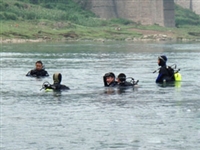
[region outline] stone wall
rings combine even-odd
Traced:
[[[148,25],[149,24],[158,24],[162,26],[173,27],[174,27],[175,23],[174,20],[174,0],[86,0],[86,2],[85,6],[92,11],[98,16],[102,18],[108,19],[113,18],[123,18],[131,20],[135,22],[138,22],[142,24]]]
[[[196,13],[200,15],[200,0],[174,0],[174,2],[183,7],[186,8],[190,9]]]

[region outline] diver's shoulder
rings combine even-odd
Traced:
[[[70,88],[69,87],[65,85],[61,85],[61,89],[64,90],[70,90]]]

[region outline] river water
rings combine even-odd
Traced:
[[[200,144],[200,100],[199,96],[200,80],[200,44],[196,43],[144,43],[110,42],[101,43],[89,42],[74,42],[70,43],[53,43],[21,44],[9,44],[1,45],[1,83],[0,81],[1,97],[0,103],[1,111],[1,137],[0,146],[1,150],[57,150],[61,149],[66,150],[87,150],[91,149],[98,150],[104,149],[109,150],[113,149],[130,150],[199,150]],[[168,55],[168,65],[176,64],[181,70],[182,78],[182,82],[177,85],[165,86],[160,86],[154,83],[157,75],[152,73],[157,67],[157,57],[162,54]],[[115,89],[108,91],[103,86],[103,81],[102,76],[106,73],[112,71],[117,75],[122,72],[128,76],[139,80],[139,87],[122,92],[120,92]],[[52,74],[59,71],[63,76],[62,84],[69,86],[71,90],[60,93],[48,92],[40,91],[43,81],[47,81],[52,83]],[[28,71],[34,68],[34,63],[38,60],[42,60],[46,69],[49,73],[51,77],[40,79],[31,78],[24,76]]]

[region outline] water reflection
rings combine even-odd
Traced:
[[[182,88],[181,87],[182,82],[180,81],[174,81],[176,82],[171,82],[165,83],[167,82],[163,83],[157,83],[157,86],[165,88],[170,87],[174,87],[178,89],[178,88]]]
[[[112,95],[119,94],[133,93],[134,91],[138,91],[138,88],[140,87],[134,87],[136,88],[132,87],[106,87],[104,91],[104,94]]]

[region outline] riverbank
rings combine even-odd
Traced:
[[[175,21],[176,27],[170,28],[162,27],[156,24],[147,26],[141,25],[140,22],[135,22],[121,18],[115,18],[108,20],[98,17],[93,13],[84,8],[80,3],[78,4],[73,1],[68,1],[67,3],[61,0],[48,2],[44,1],[14,0],[3,0],[0,4],[1,11],[0,14],[0,43],[13,43],[36,42],[59,41],[80,41],[84,40],[105,42],[109,40],[116,41],[186,41],[199,41],[200,37],[200,16],[196,14],[192,11],[181,7],[177,5],[175,7]]]
[[[60,22],[45,20],[35,21],[1,21],[1,28],[0,43],[16,43],[37,42],[60,41],[85,41],[85,40],[102,42],[109,41],[159,41],[200,41],[200,28],[197,26],[187,26],[179,28],[169,28],[158,26],[159,25],[146,26],[135,24],[124,25],[118,24],[111,24],[107,26],[95,27],[87,27],[71,23],[72,22]]]
[[[73,41],[71,42],[80,41],[89,41],[100,42],[104,42],[102,43],[109,41],[115,41],[117,40],[107,39],[100,38],[91,40],[84,39],[69,39],[53,40],[37,39],[0,39],[0,44],[6,44],[13,43],[11,44],[24,43],[32,43],[49,42],[66,42]],[[140,38],[128,38],[120,41],[137,42],[164,42],[162,41],[171,42],[169,41],[173,42],[182,41],[182,42],[197,41],[195,42],[200,41],[200,39],[185,39],[180,37],[174,38],[168,37],[165,35],[152,35],[154,36],[153,39],[151,35],[144,35],[144,37]]]

